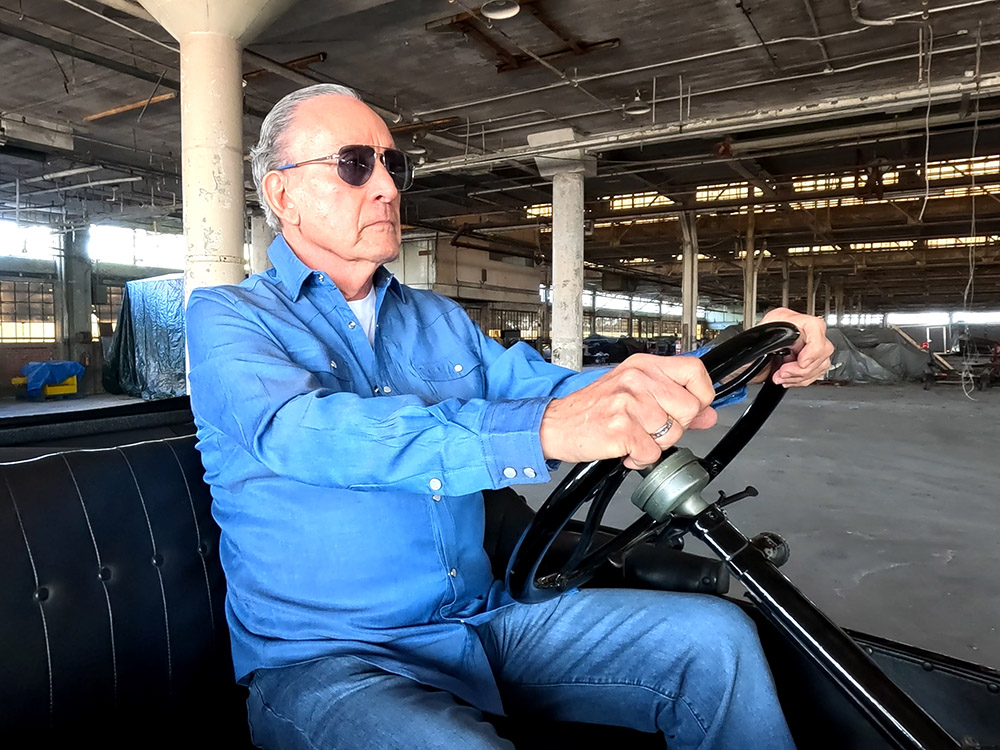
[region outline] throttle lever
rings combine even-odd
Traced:
[[[719,490],[719,498],[716,504],[717,507],[722,508],[748,497],[756,497],[760,494],[754,486],[747,486],[743,491],[727,496],[724,491]]]

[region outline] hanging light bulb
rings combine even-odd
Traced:
[[[484,17],[494,20],[502,20],[511,18],[517,15],[520,10],[520,4],[515,0],[487,0],[481,7],[480,11]]]
[[[647,114],[651,111],[651,106],[641,99],[639,91],[636,91],[636,95],[633,101],[630,102],[623,107],[624,114],[631,116],[639,116]]]

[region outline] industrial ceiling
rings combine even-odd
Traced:
[[[998,0],[854,0],[522,0],[520,13],[507,20],[488,20],[474,0],[301,0],[249,44],[244,57],[245,149],[254,142],[262,115],[284,94],[311,81],[333,81],[354,87],[388,119],[399,145],[422,154],[416,185],[403,199],[404,221],[412,228],[448,232],[456,242],[544,260],[549,254],[549,184],[539,176],[534,158],[552,152],[528,144],[528,134],[571,127],[579,147],[596,158],[597,175],[586,182],[588,282],[671,296],[680,285],[681,211],[694,212],[701,255],[701,294],[718,303],[742,298],[741,265],[748,246],[759,255],[761,304],[779,302],[786,258],[794,305],[802,306],[807,268],[854,311],[1000,308],[1000,156],[1000,90]],[[132,0],[0,0],[0,53],[6,61],[0,122],[0,214],[6,219],[68,227],[105,221],[180,229],[180,70],[176,42]]]

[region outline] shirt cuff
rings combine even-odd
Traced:
[[[539,433],[542,416],[551,399],[549,396],[530,399],[491,401],[484,414],[482,426],[482,436],[488,471],[493,483],[492,488],[497,489],[517,484],[535,484],[549,481],[550,475],[542,450]]]

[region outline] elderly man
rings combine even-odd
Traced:
[[[537,606],[514,603],[492,574],[483,546],[483,489],[548,481],[547,460],[578,462],[620,456],[633,468],[651,464],[687,430],[713,426],[713,388],[698,358],[636,355],[613,370],[579,374],[546,363],[523,343],[506,350],[483,335],[454,301],[399,284],[382,266],[397,257],[400,243],[399,193],[412,182],[412,167],[379,117],[346,88],[322,84],[293,93],[278,103],[265,120],[253,156],[254,177],[269,219],[280,232],[268,251],[275,268],[235,286],[195,290],[187,314],[192,402],[216,519],[222,527],[221,554],[228,581],[227,611],[237,678],[250,687],[249,710],[254,740],[265,748],[405,749],[510,748],[485,717],[506,712],[662,731],[670,748],[787,748],[792,746],[752,624],[736,607],[718,598],[644,591],[583,590]],[[794,322],[804,333],[804,346],[772,376],[785,386],[806,385],[826,370],[830,350],[821,321],[782,309],[770,317]]]

